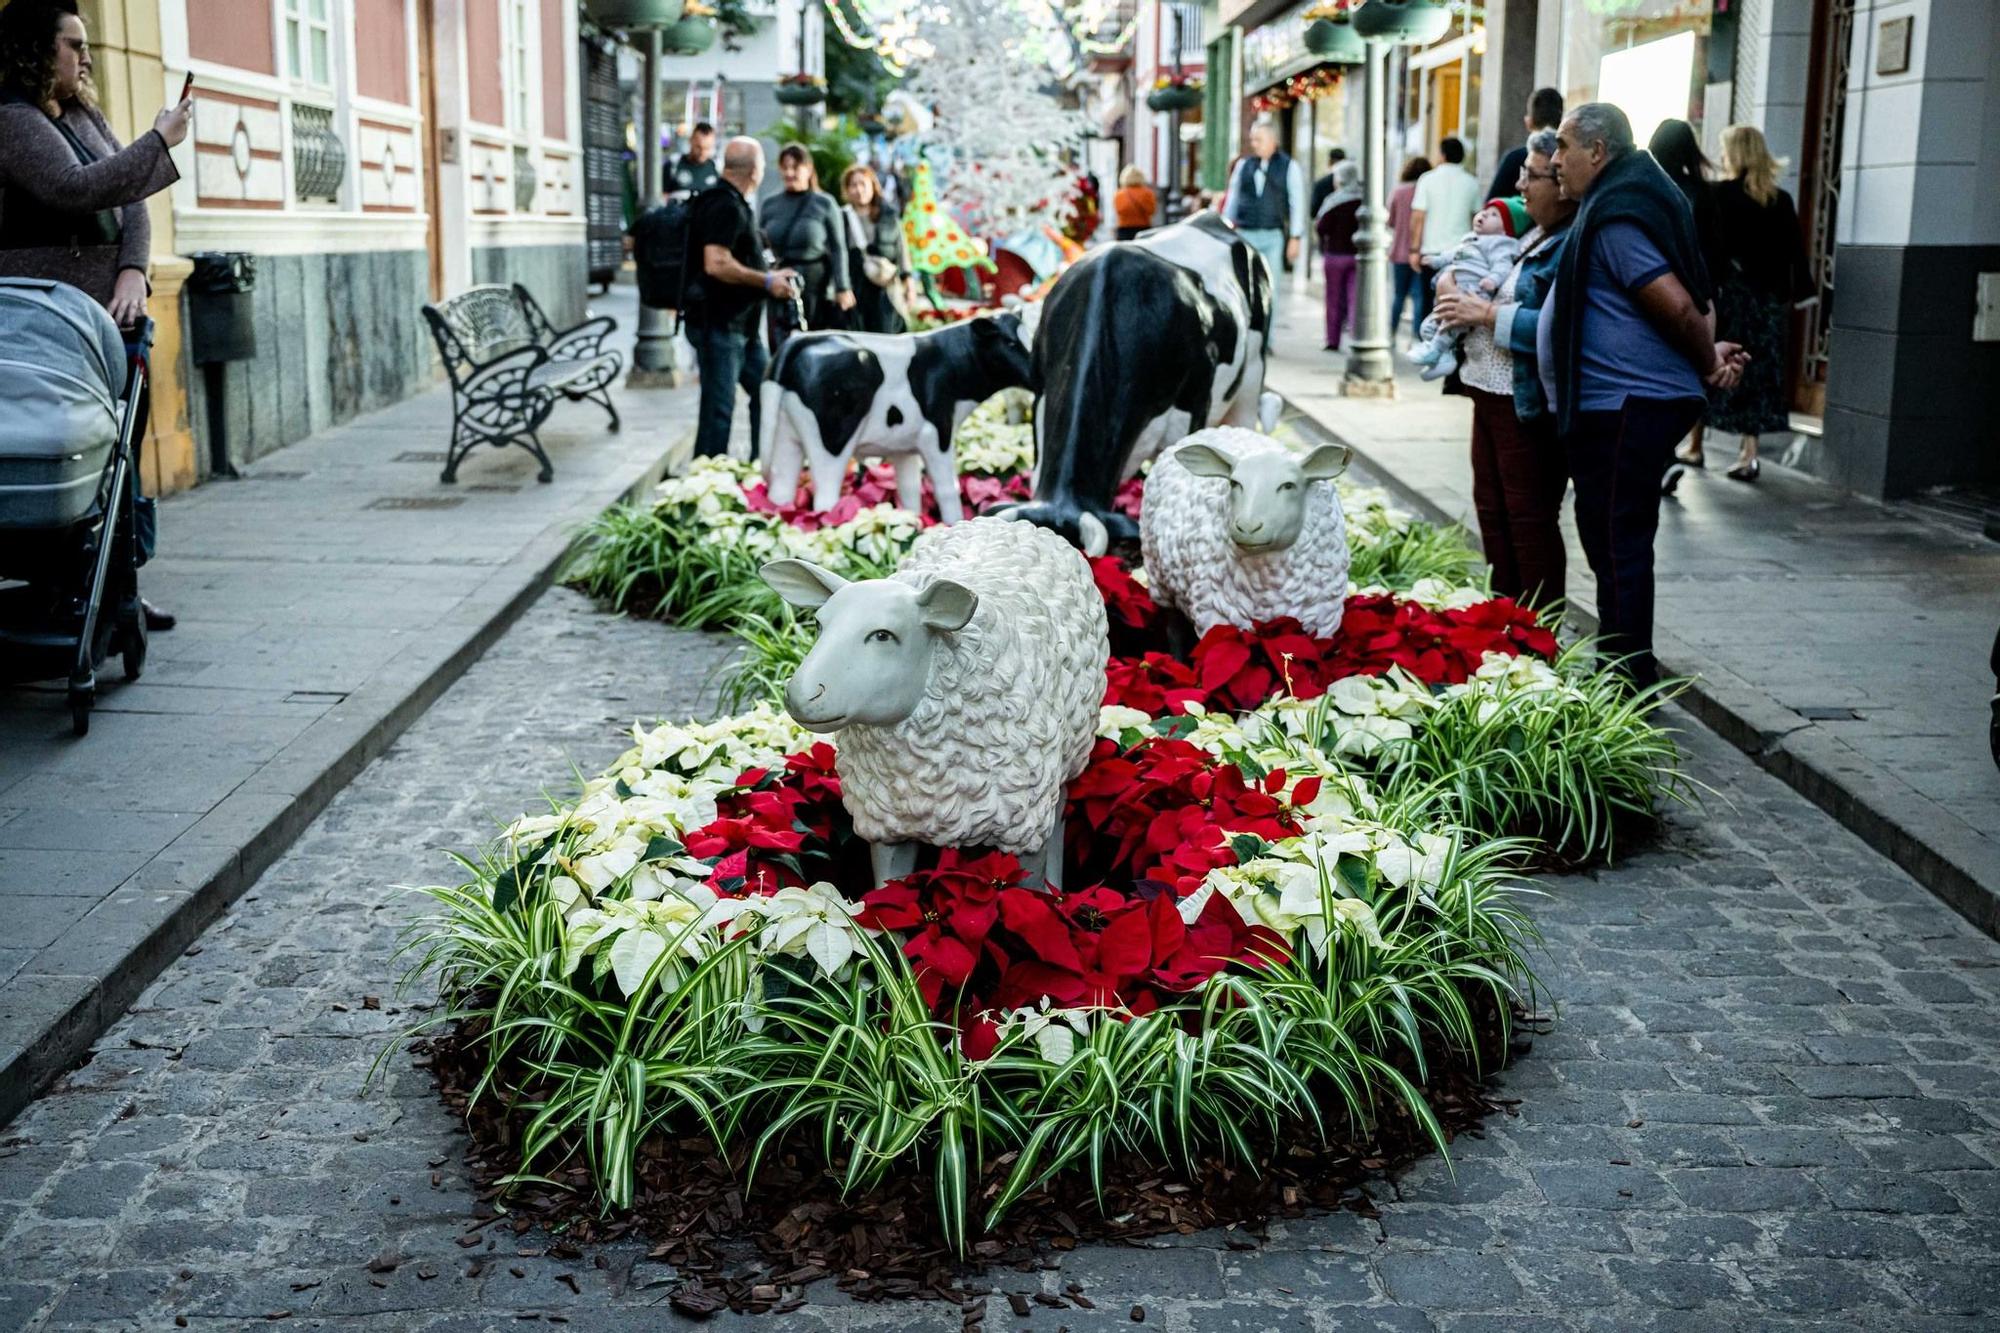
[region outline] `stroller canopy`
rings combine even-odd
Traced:
[[[127,357],[120,332],[106,311],[78,288],[47,280],[0,277],[0,402],[8,406],[0,415],[0,460],[45,459],[103,450],[115,442],[119,424],[119,402],[127,382]]]

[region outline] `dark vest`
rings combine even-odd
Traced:
[[[1256,190],[1257,158],[1247,155],[1239,165],[1235,187],[1236,203],[1236,226],[1243,231],[1277,231],[1289,233],[1290,223],[1289,187],[1291,160],[1283,151],[1274,153],[1266,167],[1266,179],[1261,193]]]

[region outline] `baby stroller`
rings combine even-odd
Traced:
[[[105,310],[77,288],[46,280],[0,278],[0,428],[0,681],[17,682],[66,678],[74,734],[86,735],[96,694],[98,668],[113,652],[122,655],[125,679],[139,678],[148,641],[135,573],[144,559],[136,505],[136,435],[145,419],[151,321],[142,321],[129,346]]]

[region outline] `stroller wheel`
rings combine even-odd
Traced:
[[[73,734],[78,737],[84,737],[89,733],[91,714],[94,703],[94,691],[72,688],[69,695],[69,702],[72,719]]]

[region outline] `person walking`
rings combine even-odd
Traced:
[[[768,301],[791,303],[798,294],[798,274],[788,270],[766,271],[767,262],[751,201],[765,174],[762,147],[754,138],[736,137],[727,142],[722,153],[721,186],[696,195],[689,222],[691,247],[701,257],[697,274],[691,275],[684,314],[685,332],[695,351],[700,379],[696,457],[720,457],[727,452],[738,386],[749,395],[750,455],[756,457],[760,448],[759,389],[770,359],[759,329]]]
[[[1560,252],[1578,205],[1560,194],[1552,164],[1557,141],[1553,128],[1530,135],[1517,188],[1533,226],[1523,237],[1520,257],[1490,301],[1441,279],[1434,313],[1448,323],[1466,327],[1459,377],[1473,408],[1471,451],[1474,506],[1495,592],[1527,605],[1547,607],[1566,596],[1566,548],[1558,521],[1567,478],[1536,361],[1537,330]]]
[[[134,330],[145,320],[150,293],[150,219],[145,201],[180,179],[169,151],[184,141],[190,127],[194,103],[185,98],[158,113],[151,128],[128,146],[120,144],[96,105],[87,29],[70,0],[16,0],[0,12],[0,276],[57,280],[75,287],[102,305],[122,330]],[[141,608],[148,630],[171,630],[177,618],[142,599]],[[146,431],[143,418],[135,434],[133,472],[138,475],[137,448]]]
[[[1325,284],[1325,351],[1340,351],[1342,332],[1347,329],[1354,311],[1358,269],[1355,239],[1362,201],[1361,174],[1357,165],[1344,161],[1334,169],[1334,189],[1322,200],[1314,225],[1321,253]]]
[[[1308,195],[1302,168],[1279,148],[1276,128],[1268,118],[1255,120],[1249,132],[1249,151],[1234,167],[1221,213],[1265,260],[1271,276],[1271,329],[1279,325],[1287,266],[1298,261],[1301,240],[1308,225]]]
[[[1319,218],[1327,198],[1336,189],[1335,176],[1340,165],[1348,156],[1344,148],[1336,146],[1328,151],[1328,171],[1313,182],[1309,200],[1309,214],[1315,221]]]
[[[1412,204],[1417,182],[1430,168],[1430,162],[1420,155],[1408,158],[1400,174],[1399,183],[1391,193],[1387,203],[1387,219],[1390,232],[1390,256],[1393,287],[1388,333],[1393,344],[1406,302],[1414,309],[1417,303],[1419,272],[1408,260],[1412,244]],[[1421,317],[1413,314],[1412,336]]]
[[[712,187],[720,178],[715,159],[716,132],[712,124],[704,121],[696,124],[691,132],[688,149],[668,167],[666,191],[670,194],[693,194]]]
[[[1646,149],[1685,196],[1694,221],[1696,241],[1713,284],[1719,280],[1721,268],[1717,215],[1710,181],[1711,165],[1688,121],[1670,118],[1659,123]],[[1662,480],[1662,494],[1673,497],[1688,467],[1700,461],[1706,422],[1698,420],[1691,430],[1687,444],[1678,449]]]
[[[1742,372],[1742,349],[1715,338],[1710,282],[1684,194],[1650,156],[1636,150],[1628,117],[1612,103],[1588,103],[1571,110],[1560,125],[1553,166],[1563,196],[1581,204],[1557,263],[1556,281],[1537,328],[1537,358],[1575,493],[1577,531],[1596,580],[1601,652],[1637,687],[1651,686],[1659,677],[1652,650],[1654,542],[1661,500],[1660,485],[1675,445],[1705,410],[1707,388],[1731,388]]]
[[[1761,129],[1747,124],[1728,127],[1722,138],[1722,180],[1713,188],[1720,256],[1717,274],[1717,336],[1740,344],[1751,357],[1736,388],[1710,395],[1709,426],[1741,436],[1738,460],[1725,474],[1732,479],[1751,483],[1759,478],[1758,437],[1790,429],[1785,377],[1790,363],[1791,306],[1812,299],[1814,288],[1793,199],[1776,183],[1783,166],[1771,155]],[[1692,467],[1705,463],[1699,439],[1681,458]]]
[[[916,299],[915,281],[908,259],[907,244],[899,216],[883,206],[881,187],[873,170],[865,164],[854,164],[843,173],[842,186],[846,202],[843,212],[847,228],[851,288],[857,297],[848,322],[855,331],[887,334],[905,332],[906,324],[901,311]]]
[[[828,303],[844,313],[856,304],[849,268],[846,225],[834,200],[821,190],[810,154],[799,144],[790,144],[779,153],[779,170],[785,188],[762,203],[762,223],[779,266],[798,274],[799,298],[795,306],[780,306],[773,311],[771,348],[774,355],[791,332],[828,327],[833,321]]]
[[[1544,129],[1553,133],[1562,119],[1564,103],[1561,93],[1553,87],[1537,88],[1530,96],[1524,116],[1524,125],[1529,137]],[[1517,146],[1503,155],[1487,194],[1487,198],[1498,198],[1521,193],[1521,173],[1530,149],[1525,146]]]
[[[1420,325],[1431,312],[1433,282],[1440,260],[1471,229],[1472,217],[1484,200],[1478,181],[1464,165],[1465,151],[1461,140],[1447,136],[1440,142],[1441,163],[1424,173],[1417,181],[1411,204],[1411,237],[1407,260],[1417,272],[1417,299],[1416,322]]]
[[[1117,239],[1124,242],[1134,239],[1143,231],[1153,226],[1158,202],[1155,192],[1149,187],[1144,172],[1135,164],[1128,164],[1119,175],[1119,189],[1114,193],[1113,203]]]

